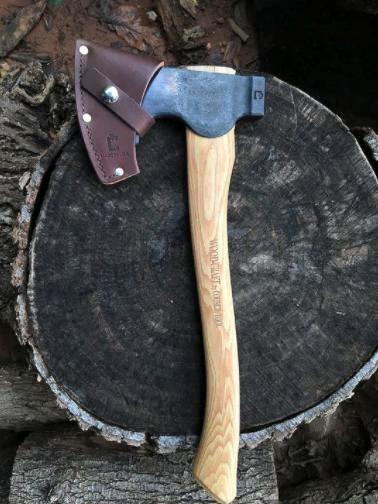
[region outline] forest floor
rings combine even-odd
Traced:
[[[31,31],[25,34],[17,45],[8,52],[8,56],[11,60],[26,61],[36,57],[42,60],[51,61],[55,69],[64,71],[72,76],[75,39],[82,38],[129,51],[149,53],[163,59],[170,64],[202,63],[219,64],[231,64],[236,67],[250,69],[257,66],[257,46],[251,21],[251,13],[246,11],[245,3],[220,0],[216,2],[188,0],[176,1],[177,7],[173,10],[165,1],[142,0],[127,2],[122,2],[111,0],[102,0],[95,2],[88,0],[73,1],[69,0],[41,2],[38,10],[30,11],[30,0],[3,0],[0,5],[0,24],[7,25],[16,15],[23,18],[22,23],[24,27],[32,25]],[[6,43],[16,34],[10,28]],[[0,53],[3,53],[0,39]]]

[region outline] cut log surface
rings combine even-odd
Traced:
[[[72,414],[94,426],[93,418],[111,426],[158,435],[199,434],[203,419],[205,379],[202,339],[189,230],[184,127],[168,121],[160,121],[136,148],[142,174],[116,186],[106,187],[98,183],[79,136],[67,145],[58,159],[35,212],[28,278],[28,312],[33,332],[29,339],[56,393],[70,401]],[[376,176],[353,136],[339,118],[309,96],[275,78],[268,78],[266,117],[259,120],[241,122],[236,129],[236,165],[232,176],[229,200],[229,246],[240,363],[242,432],[247,432],[291,418],[323,402],[362,369],[375,367],[378,338],[378,188]]]
[[[139,504],[188,502],[193,503],[210,503],[214,501],[195,482],[192,475],[193,450],[184,450],[168,455],[153,455],[104,441],[92,434],[85,434],[75,429],[45,431],[29,435],[18,450],[14,466],[9,500],[9,504],[49,504],[53,502],[83,504],[109,504],[134,502]],[[261,504],[278,502],[278,498],[271,443],[267,442],[259,446],[256,450],[242,449],[240,455],[238,486],[238,497],[235,502],[249,504]]]

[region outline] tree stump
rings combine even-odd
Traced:
[[[36,368],[50,386],[60,402],[83,427],[96,427],[106,438],[122,440],[138,446],[153,438],[162,451],[184,443],[200,433],[205,400],[205,375],[201,332],[190,239],[187,199],[184,127],[170,121],[159,121],[136,149],[142,174],[114,187],[104,187],[96,179],[79,134],[68,143],[44,177],[37,177],[23,211],[31,215],[24,232],[31,239],[17,261],[18,315],[22,341],[30,343]],[[267,115],[260,120],[240,122],[236,129],[236,162],[231,183],[229,202],[229,245],[240,360],[242,441],[252,447],[270,436],[287,436],[301,423],[328,412],[353,393],[355,386],[377,368],[378,321],[377,317],[378,251],[378,188],[376,176],[353,135],[333,113],[301,91],[277,79],[267,77]]]

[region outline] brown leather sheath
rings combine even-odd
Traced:
[[[77,112],[81,131],[90,159],[97,175],[103,184],[113,184],[139,173],[136,155],[136,143],[137,135],[143,136],[155,121],[141,106],[146,91],[150,82],[163,64],[151,57],[126,53],[82,40],[77,40],[75,58],[75,88]],[[106,86],[115,86],[118,94],[118,99],[113,103],[106,103],[101,95]]]

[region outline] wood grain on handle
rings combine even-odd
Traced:
[[[236,497],[237,468],[240,424],[240,402],[238,358],[234,313],[228,254],[227,215],[229,185],[235,158],[234,128],[223,137],[211,138],[204,138],[187,129],[188,185],[192,241],[204,341],[207,379],[207,392],[205,416],[202,433],[193,471],[195,478],[220,503],[230,503]],[[192,67],[192,69],[228,73],[235,73],[232,69],[217,67]]]

